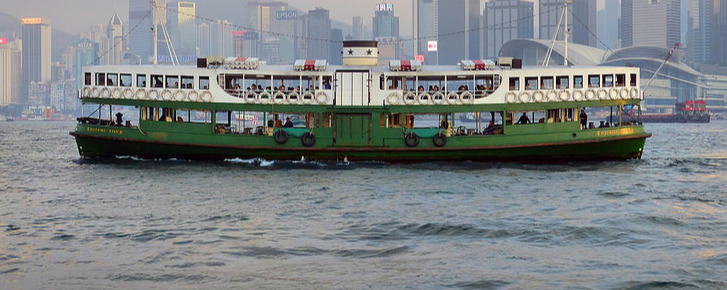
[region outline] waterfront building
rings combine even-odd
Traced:
[[[328,59],[330,54],[331,19],[330,21],[329,9],[317,8],[308,12],[307,39],[307,59]]]
[[[21,84],[22,80],[21,61],[21,41],[19,40],[8,42],[5,40],[6,43],[0,44],[0,106],[5,106],[11,104],[20,104],[22,101],[21,95],[22,89]]]
[[[21,97],[28,97],[28,86],[33,82],[51,82],[51,26],[40,18],[22,18],[23,39],[22,46],[22,70],[23,80]]]
[[[483,22],[485,29],[482,30],[484,42],[483,57],[489,59],[494,59],[498,57],[501,48],[504,44],[513,39],[530,38],[534,38],[534,22],[532,17],[534,6],[532,2],[517,0],[497,0],[486,3],[483,13]]]

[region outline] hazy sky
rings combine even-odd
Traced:
[[[86,31],[90,25],[108,22],[116,11],[124,23],[128,23],[128,0],[2,0],[3,4],[0,11],[20,18],[25,17],[42,17],[50,20],[54,28],[73,34],[77,34]],[[364,16],[364,23],[370,23],[374,13],[374,6],[378,3],[394,3],[395,14],[400,17],[401,35],[411,35],[411,0],[287,0],[290,5],[306,11],[318,7],[323,7],[330,10],[331,18],[350,24],[353,16]],[[599,0],[599,10],[603,1]],[[484,3],[488,1],[480,0]],[[528,0],[534,2],[537,0]]]

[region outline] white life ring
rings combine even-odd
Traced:
[[[557,91],[553,90],[549,90],[546,94],[546,100],[550,102],[557,102],[559,99],[559,95]]]
[[[518,99],[520,103],[530,103],[531,101],[531,96],[529,92],[523,92],[519,95]]]
[[[198,101],[199,93],[196,91],[192,91],[187,95],[187,99],[192,102],[196,102]]]
[[[173,95],[173,94],[170,89],[166,89],[164,90],[163,90],[161,95],[163,100],[168,101],[172,99]]]
[[[141,88],[142,89],[137,89],[135,94],[137,99],[141,100],[145,100],[149,97],[147,92],[145,89]]]
[[[584,94],[582,90],[574,90],[573,93],[573,99],[576,101],[583,101],[584,99]]]
[[[620,98],[626,100],[624,99],[628,99],[629,95],[629,90],[626,88],[621,88],[620,91]]]
[[[91,96],[94,98],[98,98],[100,95],[100,89],[98,87],[94,87],[91,92]]]
[[[401,101],[401,97],[397,92],[393,92],[386,97],[386,102],[391,105],[399,105]]]
[[[634,87],[632,89],[631,87],[630,95],[632,99],[635,99],[639,98],[639,93],[638,88]]]
[[[443,93],[439,91],[436,91],[431,97],[432,100],[434,104],[440,105],[444,103],[445,101],[445,97]]]
[[[601,100],[606,100],[609,96],[607,91],[605,90],[607,89],[599,89],[597,92],[598,99]]]
[[[273,94],[273,100],[275,104],[282,104],[286,102],[287,101],[286,98],[285,94],[281,91],[278,91]]]
[[[90,97],[91,93],[91,89],[88,87],[84,87],[82,90],[82,96],[85,97]]]
[[[512,104],[517,102],[517,97],[516,93],[512,92],[509,92],[505,94],[505,99],[506,103]]]
[[[123,95],[125,99],[132,99],[134,95],[132,90],[131,88],[127,88],[123,90]]]
[[[541,91],[534,91],[532,95],[532,99],[537,103],[543,102],[545,99],[545,94]]]
[[[460,94],[460,99],[462,103],[467,104],[473,104],[474,102],[474,95],[468,91],[465,91]]]
[[[293,91],[287,95],[287,100],[289,104],[298,104],[300,101],[300,96],[297,92]]]
[[[213,98],[212,94],[208,91],[203,91],[199,98],[202,102],[210,102],[214,99]]]
[[[112,98],[117,99],[121,98],[122,94],[121,90],[118,88],[114,88],[113,90],[112,88],[111,94]]]
[[[257,99],[259,103],[264,104],[268,104],[272,102],[272,98],[269,92],[265,91],[263,91],[257,95]]]
[[[404,103],[410,105],[411,105],[417,102],[417,97],[415,93],[410,91],[405,94],[404,93],[403,99]]]
[[[567,101],[572,100],[570,92],[567,90],[562,90],[561,92],[560,90],[559,96],[558,96],[561,101]]]
[[[612,100],[617,100],[619,97],[619,93],[618,89],[609,89],[608,94],[609,92],[609,98]]]
[[[427,92],[423,92],[417,95],[419,96],[417,97],[419,104],[425,105],[431,103],[431,94],[430,96]]]
[[[111,94],[110,90],[107,88],[103,88],[101,91],[101,97],[105,98],[109,98]]]
[[[184,101],[185,97],[185,92],[181,90],[177,90],[174,94],[174,99],[177,101]]]
[[[597,96],[596,91],[593,89],[588,89],[585,94],[586,99],[590,101],[595,100]]]
[[[447,99],[447,103],[451,105],[454,105],[460,102],[459,96],[456,92],[452,91],[453,92],[449,92],[446,97]]]
[[[151,100],[158,100],[159,98],[159,92],[156,90],[155,89],[151,89],[148,93],[148,98]]]
[[[255,103],[257,100],[257,95],[254,91],[250,90],[245,93],[245,95],[244,100],[248,103]]]
[[[329,100],[328,95],[324,92],[320,92],[318,93],[317,93],[315,98],[317,103],[320,104],[327,104]]]
[[[312,92],[307,91],[303,93],[301,97],[304,104],[313,104],[315,98]]]

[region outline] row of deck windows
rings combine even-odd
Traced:
[[[151,74],[152,75],[142,74],[136,74],[136,82],[132,83],[134,75],[121,73],[95,73],[95,83],[91,72],[87,72],[84,76],[84,84],[88,86],[93,85],[99,86],[122,87],[132,87],[157,88],[180,89],[194,89],[194,76],[165,75]],[[200,76],[198,89],[209,89],[209,77],[204,76]],[[150,80],[149,84],[146,80]]]
[[[521,87],[521,77],[509,77],[509,90],[538,90],[567,89],[572,88],[576,89],[591,88],[602,88],[625,87],[627,74],[592,74],[584,77],[579,75],[573,76],[553,76],[531,77],[524,77],[525,88]],[[630,74],[629,85],[635,88],[636,84],[636,74]]]

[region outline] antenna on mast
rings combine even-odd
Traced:
[[[153,36],[153,45],[154,57],[153,64],[156,65],[158,64],[158,28],[161,27],[161,30],[164,36],[168,52],[170,56],[173,65],[178,65],[179,63],[177,55],[170,38],[166,25],[166,12],[163,18],[159,13],[159,9],[165,9],[167,8],[157,5],[157,0],[151,0],[153,14],[153,18],[154,26],[152,30]]]

